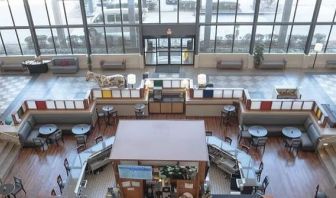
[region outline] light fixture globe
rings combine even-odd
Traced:
[[[136,75],[134,74],[128,74],[127,77],[127,83],[131,85],[132,85],[132,89],[133,87],[133,85],[136,84]]]

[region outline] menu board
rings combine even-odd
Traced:
[[[126,165],[118,165],[119,174],[120,178],[135,179],[141,179],[148,180],[152,180],[152,167],[150,166],[144,166]]]

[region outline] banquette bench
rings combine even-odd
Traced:
[[[39,129],[42,125],[47,124],[56,124],[59,129],[62,129],[63,133],[67,134],[71,134],[72,127],[77,124],[88,124],[93,125],[93,119],[95,118],[95,114],[87,113],[66,113],[60,114],[44,113],[42,114],[30,114],[25,120],[25,122],[23,122],[18,134],[20,142],[23,147],[33,147],[34,145],[33,139],[39,136]]]
[[[327,60],[326,63],[326,67],[329,68],[336,68],[336,60]]]
[[[240,122],[245,129],[251,126],[256,125],[260,125],[264,127],[268,130],[268,136],[282,136],[282,128],[291,126],[295,127],[301,130],[302,134],[301,138],[302,144],[302,150],[309,151],[315,151],[318,145],[318,141],[320,136],[319,128],[317,124],[313,119],[309,112],[297,113],[286,113],[282,112],[278,114],[273,112],[269,113],[263,113],[257,112],[259,113],[250,113],[246,114],[242,113],[240,117]]]
[[[27,70],[27,68],[23,66],[21,62],[12,63],[8,63],[4,61],[0,60],[0,64],[1,72],[15,72],[19,71],[22,72],[26,70]]]
[[[273,61],[269,60],[266,60],[268,61],[264,61],[256,68],[261,69],[285,69],[287,62],[286,60],[279,61],[273,60],[275,61],[271,60]]]
[[[51,64],[50,69],[53,73],[58,74],[67,74],[74,73],[78,72],[79,68],[79,62],[77,57],[67,56],[61,56],[57,57],[53,57],[51,63],[52,61],[52,66]]]
[[[243,60],[232,61],[231,59],[231,61],[227,60],[218,60],[217,63],[216,68],[219,69],[242,69],[243,67]]]
[[[102,60],[100,63],[100,65],[102,69],[111,70],[115,69],[116,70],[122,70],[126,69],[126,60],[124,59],[121,61],[108,61]]]

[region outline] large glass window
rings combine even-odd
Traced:
[[[216,52],[231,52],[232,50],[233,38],[234,26],[218,26],[217,28],[216,45]]]
[[[323,45],[323,50],[321,51],[324,51],[326,46],[327,39],[330,31],[331,26],[329,25],[317,25],[315,28],[315,30],[311,45],[310,51],[313,52],[315,44],[318,43],[322,43]]]
[[[255,0],[241,0],[238,2],[240,2],[238,11],[237,16],[237,22],[252,22],[254,18],[255,2]]]
[[[273,38],[272,36],[271,51],[273,53],[286,53],[287,49],[291,26],[289,25],[276,25],[275,27],[274,25]]]
[[[321,4],[321,5],[317,21],[320,22],[329,22],[333,21],[333,19],[336,9],[336,1],[334,0],[323,0]]]
[[[160,15],[159,8],[159,0],[142,0],[142,17],[143,23],[159,23],[159,13]]]
[[[196,17],[196,1],[194,0],[179,0],[179,22],[182,23],[195,23]]]
[[[290,38],[290,43],[288,51],[290,53],[303,53],[306,43],[309,30],[310,27],[308,26],[300,25],[296,25],[294,26],[293,27],[292,34]]]
[[[160,5],[161,23],[177,23],[177,6],[178,0],[160,0]]]
[[[233,52],[240,53],[245,53],[249,52],[250,43],[251,37],[252,26],[250,25],[236,25],[235,28],[235,36]]]
[[[16,55],[21,54],[21,50],[19,45],[15,30],[10,29],[8,30],[0,30],[4,43],[5,47],[6,47],[7,55]]]
[[[214,52],[215,40],[216,26],[201,26],[200,29],[200,33],[199,50],[201,52],[205,52],[209,53],[210,52]]]
[[[328,43],[327,49],[326,52],[331,53],[336,53],[336,28],[334,25],[331,33],[330,36]]]
[[[31,34],[29,29],[17,29],[18,36],[22,51],[22,54],[25,55],[30,55],[35,54],[34,47],[33,45],[25,43],[26,39],[26,38],[30,37]]]
[[[261,0],[259,11],[258,21],[261,22],[273,22],[274,20],[275,15],[276,11],[277,5],[278,0]]]
[[[122,28],[120,27],[110,27],[106,28],[106,34],[108,50],[109,53],[114,54],[123,53],[123,39]]]
[[[295,22],[311,22],[315,6],[316,0],[298,0],[297,10],[296,13],[295,18]]]
[[[138,27],[125,27],[123,28],[124,32],[124,38],[125,52],[128,53],[139,53],[139,36]]]

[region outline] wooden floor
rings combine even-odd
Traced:
[[[333,197],[336,193],[329,180],[328,175],[315,153],[307,152],[300,152],[297,156],[290,153],[284,148],[281,138],[272,137],[267,141],[266,149],[263,155],[254,149],[252,149],[252,155],[255,160],[255,164],[257,167],[262,159],[264,163],[264,170],[262,175],[262,179],[268,174],[271,183],[266,190],[267,194],[271,194],[278,198],[308,198],[313,197],[316,185],[320,183],[320,189],[332,193]],[[13,182],[13,175],[22,178],[24,186],[27,192],[27,197],[31,198],[42,197],[40,198],[48,197],[53,187],[59,195],[59,190],[56,182],[56,178],[59,173],[64,178],[66,178],[66,173],[63,164],[64,157],[70,157],[76,154],[75,149],[76,145],[74,136],[65,136],[65,144],[56,145],[52,145],[44,152],[29,148],[24,148],[20,154],[16,163],[6,179],[5,182]],[[147,119],[170,119],[174,120],[187,119],[204,119],[206,124],[206,129],[213,131],[214,135],[221,138],[228,136],[233,139],[233,145],[237,145],[237,138],[238,128],[236,124],[231,124],[231,126],[220,126],[220,119],[217,117],[189,117],[187,118],[183,115],[152,115]],[[94,138],[99,135],[107,137],[115,134],[116,126],[109,126],[100,130],[97,126],[91,136],[90,134],[88,146],[94,144]],[[24,197],[24,193],[20,192],[18,197]],[[131,117],[119,119],[135,119]]]

